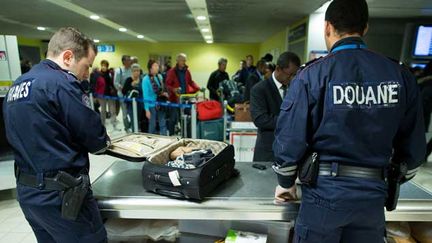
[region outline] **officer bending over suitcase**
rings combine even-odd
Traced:
[[[424,158],[425,150],[425,135],[420,98],[415,79],[406,68],[391,60],[368,49],[362,38],[368,27],[368,7],[365,0],[333,0],[326,11],[325,18],[325,39],[329,52],[327,56],[306,65],[291,83],[290,89],[282,104],[275,134],[274,150],[276,161],[274,169],[278,176],[278,184],[275,194],[276,200],[283,201],[295,198],[295,180],[297,175],[303,183],[302,188],[302,201],[295,227],[294,242],[329,243],[347,242],[352,243],[373,243],[384,242],[385,230],[384,205],[389,210],[395,209],[399,184],[413,177]]]
[[[93,41],[74,28],[61,28],[52,37],[48,45],[47,59],[42,61],[14,82],[5,99],[3,107],[7,138],[14,150],[17,184],[17,195],[22,211],[33,230],[38,241],[43,243],[56,242],[66,243],[71,242],[107,242],[107,237],[96,202],[92,195],[88,173],[89,165],[88,152],[96,154],[104,152],[111,142],[98,114],[90,108],[89,98],[83,91],[78,80],[82,80],[92,65],[97,51]]]

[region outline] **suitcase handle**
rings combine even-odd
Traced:
[[[183,193],[179,192],[172,191],[160,189],[155,189],[155,192],[162,195],[175,198],[182,198],[182,199],[186,198]]]
[[[153,176],[153,180],[156,182],[167,185],[172,185],[172,183],[170,179],[169,178],[169,177],[158,174],[154,174]]]

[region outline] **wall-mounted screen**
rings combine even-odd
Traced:
[[[432,57],[432,26],[426,26],[422,25],[418,27],[415,40],[415,44],[413,54],[416,57]]]

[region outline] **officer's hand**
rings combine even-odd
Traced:
[[[150,111],[146,111],[146,116],[149,121],[151,117],[151,115]]]
[[[296,190],[296,186],[295,184],[290,188],[284,188],[278,185],[275,190],[275,198],[276,202],[281,202],[292,201],[297,200]]]

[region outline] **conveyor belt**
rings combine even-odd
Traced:
[[[123,161],[117,161],[92,184],[94,195],[98,200],[101,211],[106,218],[133,218],[182,219],[203,219],[226,220],[282,220],[286,221],[296,219],[299,203],[291,203],[287,205],[273,205],[273,190],[268,190],[276,184],[276,177],[274,172],[269,168],[263,171],[252,168],[251,163],[243,162],[236,162],[236,168],[240,171],[241,176],[234,178],[220,186],[212,195],[201,203],[172,199],[145,191],[142,186],[142,180],[141,173],[142,163],[134,163]],[[387,221],[432,221],[432,194],[412,183],[406,183],[401,188],[401,197],[396,211],[386,213]]]

